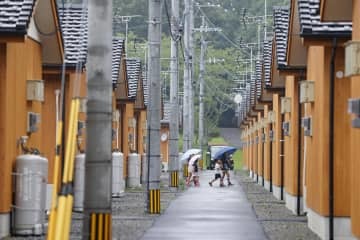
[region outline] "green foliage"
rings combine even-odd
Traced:
[[[258,30],[261,31],[261,41],[263,38],[263,24],[252,23],[244,21],[247,17],[258,16],[263,16],[265,11],[264,4],[266,0],[197,0],[194,2],[204,6],[209,2],[213,4],[218,4],[222,7],[195,7],[195,12],[194,16],[195,28],[199,28],[201,24],[201,17],[204,12],[208,27],[217,27],[221,28],[222,32],[214,32],[206,33],[205,38],[207,42],[206,60],[212,59],[223,60],[216,63],[206,61],[205,88],[205,94],[204,98],[205,106],[205,127],[206,135],[210,137],[218,136],[219,132],[217,128],[218,122],[222,113],[231,108],[234,109],[236,107],[233,99],[235,94],[233,89],[240,87],[233,80],[244,79],[238,74],[250,66],[241,65],[236,61],[250,58],[249,49],[241,49],[238,47],[240,42],[245,43],[258,43]],[[147,33],[148,0],[116,0],[113,2],[114,10],[114,34],[124,36],[125,32],[125,23],[121,23],[118,16],[128,16],[137,15],[128,22],[128,56],[144,58],[146,49],[141,47],[146,43]],[[169,64],[170,50],[170,40],[168,18],[166,12],[166,5],[168,14],[171,14],[171,0],[165,0],[167,4],[163,4],[162,22],[161,65],[163,73],[161,74],[163,91],[163,101],[169,100],[170,84]],[[195,111],[195,129],[198,129],[197,125],[199,116],[197,115],[199,111],[198,105],[199,80],[200,33],[196,32],[194,36],[195,41],[194,72],[194,80],[193,84]],[[272,20],[271,18],[273,6],[282,6],[289,5],[290,0],[267,0],[267,11],[268,19],[267,29],[270,33],[272,29]],[[183,80],[183,48],[179,47],[180,54],[179,71],[179,91],[182,92]],[[180,16],[183,16],[183,3],[181,0]],[[254,49],[254,58],[256,55],[256,46]],[[180,46],[184,46],[183,42]]]

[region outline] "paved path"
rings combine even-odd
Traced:
[[[256,217],[240,185],[236,181],[234,186],[222,188],[218,187],[218,182],[214,183],[214,187],[209,187],[208,182],[213,176],[214,171],[203,171],[200,177],[201,187],[191,187],[171,203],[165,212],[156,221],[153,227],[148,230],[141,240],[238,240],[258,240],[267,239],[259,222],[257,222]]]

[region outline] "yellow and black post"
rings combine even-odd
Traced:
[[[160,189],[153,189],[149,190],[149,213],[152,214],[160,214],[161,209],[160,202]]]
[[[111,214],[109,213],[91,213],[90,216],[90,234],[89,239],[92,240],[110,240],[111,238],[112,232],[111,234],[112,227],[112,223]]]
[[[170,187],[178,187],[179,185],[178,175],[178,171],[171,171],[170,180]]]
[[[187,164],[183,164],[183,177],[186,178],[189,176]]]

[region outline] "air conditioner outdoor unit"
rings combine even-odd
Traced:
[[[300,103],[303,103],[314,102],[315,98],[314,93],[314,85],[315,85],[314,81],[310,81],[306,80],[308,81],[301,81],[300,84]]]
[[[360,74],[360,41],[348,41],[345,45],[345,77],[347,77]]]
[[[291,111],[291,98],[289,97],[281,97],[281,114],[288,113],[292,112]]]

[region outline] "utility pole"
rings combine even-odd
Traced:
[[[179,168],[178,155],[178,144],[179,120],[178,91],[178,43],[180,39],[179,28],[179,0],[171,0],[171,28],[172,32],[171,43],[171,51],[170,74],[170,100],[171,108],[170,123],[169,146],[170,144],[169,169],[170,178],[169,187],[178,187],[178,172]]]
[[[149,9],[148,32],[148,49],[149,53],[148,55],[149,59],[148,63],[149,91],[149,96],[150,96],[147,114],[148,128],[147,156],[148,162],[148,181],[147,185],[148,195],[148,210],[150,214],[160,214],[160,143],[160,119],[161,101],[160,56],[161,32],[161,0],[149,0]]]
[[[119,18],[122,23],[125,23],[125,49],[124,47],[125,51],[126,56],[127,55],[128,45],[128,24],[131,20],[131,19],[136,17],[140,17],[140,15],[132,15],[130,16],[116,16],[113,18],[117,19]]]
[[[204,141],[204,86],[205,64],[205,56],[207,44],[205,40],[205,38],[204,33],[209,32],[216,31],[220,31],[220,29],[218,28],[208,28],[206,25],[204,16],[202,16],[202,24],[200,28],[198,29],[194,29],[194,31],[200,31],[201,33],[201,45],[200,64],[200,68],[199,81],[200,83],[199,90],[199,138],[200,148],[203,153]]]
[[[191,32],[190,23],[190,8],[191,0],[184,0],[185,6],[185,11],[184,16],[185,14],[184,29],[184,55],[185,59],[184,66],[184,82],[183,87],[184,85],[183,93],[184,91],[183,100],[183,119],[182,123],[183,131],[183,153],[190,148],[190,126],[191,128],[190,119],[190,88],[191,82],[190,78],[191,70],[190,64],[191,59],[190,44],[190,36]]]
[[[113,238],[111,236],[112,184],[112,80],[111,72],[112,66],[112,0],[102,0],[104,1],[89,0],[88,7],[88,12],[89,26],[87,74],[88,84],[87,119],[86,157],[85,166],[85,193],[84,208],[85,212],[83,228],[84,232],[84,239],[104,239],[109,240]]]
[[[190,21],[190,28],[189,43],[190,61],[190,66],[189,87],[189,146],[187,147],[191,148],[193,143],[194,137],[194,93],[193,88],[195,87],[194,80],[195,70],[194,72],[195,58],[194,36],[194,1],[195,0],[190,0],[190,15],[189,13]]]

